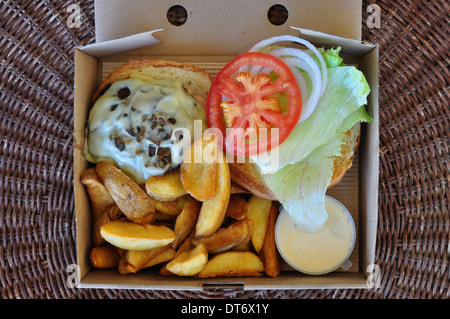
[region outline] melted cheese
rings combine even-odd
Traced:
[[[202,134],[206,126],[206,117],[204,108],[198,100],[192,96],[184,89],[179,81],[165,80],[152,81],[147,78],[134,78],[115,82],[108,89],[97,101],[91,110],[89,115],[85,148],[85,154],[88,161],[94,163],[104,160],[112,162],[116,164],[138,183],[143,183],[148,177],[162,174],[177,167],[180,162],[171,160],[179,156],[180,142],[189,145],[193,142],[194,132],[194,120],[200,120],[202,124]],[[181,136],[173,133],[182,128],[190,132],[190,136]]]

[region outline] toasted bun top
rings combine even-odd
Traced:
[[[254,194],[258,196],[272,200],[276,200],[275,196],[270,189],[264,182],[262,178],[258,167],[252,163],[229,163],[230,169],[231,179],[236,183],[247,189]],[[359,121],[357,124],[345,133],[345,139],[341,149],[341,156],[337,156],[334,162],[333,175],[330,183],[329,188],[339,183],[347,171],[352,165],[353,160],[356,150],[359,145],[361,127]]]
[[[359,146],[361,131],[361,124],[362,123],[358,122],[349,130],[345,134],[345,141],[341,148],[341,153],[342,155],[335,158],[332,178],[328,188],[332,187],[340,182],[347,171],[351,168],[356,150]]]
[[[108,87],[112,83],[117,81],[139,76],[139,75],[159,80],[164,79],[179,80],[182,84],[183,87],[190,91],[192,95],[198,96],[206,99],[212,82],[212,79],[206,71],[189,64],[163,60],[152,60],[142,59],[138,60],[134,59],[126,63],[108,75],[102,83],[93,97],[93,101],[96,101]]]

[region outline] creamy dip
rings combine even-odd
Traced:
[[[281,255],[290,266],[302,272],[310,274],[322,274],[330,272],[338,268],[343,262],[347,260],[354,246],[355,238],[355,228],[353,220],[347,209],[338,201],[326,195],[325,206],[328,217],[327,221],[320,229],[313,233],[299,229],[294,220],[287,211],[282,211],[277,221],[276,228],[276,241],[278,249]]]
[[[167,80],[154,80],[133,78],[114,82],[95,103],[89,114],[85,152],[88,162],[97,163],[102,160],[110,161],[116,164],[138,183],[143,183],[149,177],[163,174],[178,167],[182,161],[173,160],[180,156],[180,147],[173,147],[184,142],[188,147],[194,139],[194,120],[201,120],[202,132],[206,127],[206,116],[204,108],[201,103],[184,89],[179,81]]]

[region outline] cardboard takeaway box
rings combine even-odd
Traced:
[[[371,272],[370,266],[374,263],[376,241],[378,200],[378,46],[360,42],[362,5],[361,0],[332,1],[328,0],[278,0],[273,2],[265,0],[227,1],[218,0],[208,1],[207,7],[201,0],[181,0],[176,3],[186,9],[187,19],[183,25],[177,26],[170,24],[166,15],[173,3],[161,0],[148,1],[140,0],[125,1],[97,0],[95,4],[96,43],[75,49],[74,181],[77,236],[77,255],[79,288],[102,288],[202,290],[206,287],[239,287],[243,289],[368,288],[367,279]],[[285,34],[299,35],[299,31],[289,26],[302,27],[301,36],[318,46],[331,47],[341,46],[346,63],[356,65],[365,75],[371,88],[367,109],[375,120],[369,124],[363,124],[360,146],[353,165],[341,183],[329,190],[328,194],[338,199],[350,210],[357,226],[357,238],[354,250],[350,258],[352,265],[347,271],[336,271],[327,275],[313,276],[295,272],[285,264],[279,277],[197,279],[188,277],[162,277],[154,270],[144,270],[132,275],[120,275],[117,270],[96,270],[91,268],[89,263],[91,218],[89,199],[85,188],[80,181],[80,173],[89,166],[83,154],[85,127],[93,93],[106,75],[132,57],[161,58],[193,63],[207,70],[213,76],[233,57],[248,50],[252,45],[268,37]],[[285,7],[288,13],[288,20],[283,25],[273,25],[268,19],[268,12],[275,3]]]

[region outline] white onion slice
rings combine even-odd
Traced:
[[[320,63],[322,71],[322,81],[324,84],[321,90],[322,95],[326,87],[327,79],[327,69],[326,64],[322,56],[315,46],[308,41],[304,39],[295,36],[289,35],[283,35],[281,36],[277,36],[266,39],[261,41],[253,46],[249,51],[259,51],[264,47],[275,43],[285,41],[289,41],[301,44],[305,46],[312,51],[317,57]]]
[[[302,112],[298,123],[302,122],[308,118],[314,110],[321,96],[322,87],[324,86],[319,68],[312,58],[302,50],[291,48],[280,48],[269,52],[276,57],[279,58],[289,65],[294,66],[291,70],[295,70],[295,66],[307,72],[311,79],[312,83],[312,89],[311,94],[304,105],[302,107]],[[294,73],[297,79],[302,74],[297,70],[292,72]],[[304,94],[302,90],[302,99]]]
[[[250,73],[250,71],[251,65],[244,65],[240,67],[238,71],[239,74],[241,72]]]
[[[297,83],[299,86],[302,93],[302,113],[304,112],[303,108],[305,107],[307,103],[310,98],[309,88],[308,88],[306,79],[304,77],[296,66],[287,63],[288,66],[291,70],[293,74],[296,79]],[[299,123],[304,120],[300,118]],[[284,61],[286,62],[284,63],[288,62],[290,61]]]
[[[320,69],[312,56],[299,48],[285,47],[278,48],[273,50],[268,53],[284,61],[294,75],[302,93],[302,112],[299,119],[298,124],[304,121],[311,115],[315,108],[327,85],[328,75],[326,64],[322,56],[316,47],[307,40],[291,35],[283,35],[269,38],[261,41],[252,47],[249,52],[259,51],[266,46],[274,44],[278,42],[289,41],[303,45],[312,51],[318,59],[320,64]],[[265,73],[266,74],[270,73],[271,69],[263,66],[255,65],[247,65],[240,68],[238,72],[245,72],[250,73],[252,77]],[[307,82],[299,70],[305,71],[309,76],[312,82],[312,89],[309,93]]]
[[[268,74],[273,71],[272,70],[272,69],[268,67],[264,67],[263,70],[262,68],[259,74]]]
[[[299,70],[296,65],[297,61],[293,58],[283,58],[283,60],[290,69],[294,76],[300,89],[302,96],[302,112],[299,119],[298,123],[300,123],[306,119],[305,115],[307,109],[311,108],[309,100],[310,102],[309,90],[307,84],[307,82],[300,71]],[[307,112],[310,113],[312,112]]]
[[[313,52],[317,57],[320,63],[321,69],[312,57],[304,51],[298,48],[281,47],[273,50],[268,53],[277,57],[284,61],[290,68],[293,73],[302,92],[302,113],[298,122],[300,123],[307,119],[312,113],[326,87],[328,75],[326,64],[322,56],[315,46],[308,41],[307,40],[290,35],[283,35],[269,38],[261,41],[253,46],[249,51],[259,51],[264,47],[278,42],[289,41],[301,44],[305,46]],[[307,72],[311,79],[313,87],[310,96],[307,88],[306,81],[300,72],[296,69],[297,67]],[[250,70],[254,72],[259,70],[251,68]]]

